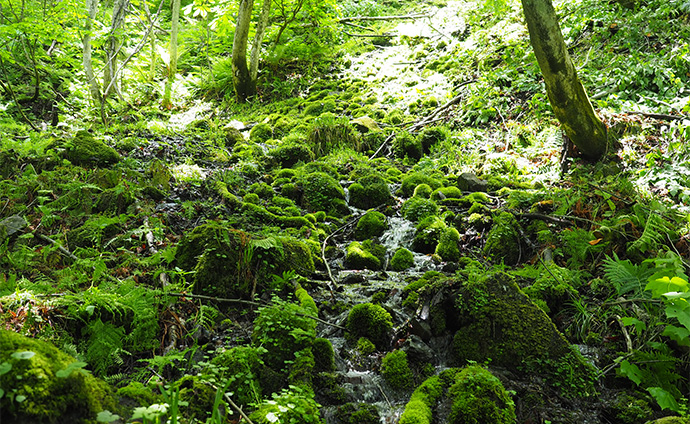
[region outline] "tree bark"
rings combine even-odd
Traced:
[[[107,61],[104,72],[104,78],[103,85],[105,88],[104,97],[108,98],[113,91],[122,99],[122,95],[117,82],[118,64],[118,57],[122,44],[121,34],[130,0],[116,0],[113,5],[113,12],[111,24],[111,30],[106,45],[106,49]]]
[[[257,24],[250,57],[250,78],[256,82],[258,73],[258,66],[261,50],[261,44],[267,27],[270,14],[270,8],[273,0],[264,0],[259,20]]]
[[[244,102],[250,97],[256,94],[256,80],[252,80],[247,63],[247,48],[249,31],[253,5],[253,0],[240,0],[236,27],[234,36],[232,52],[233,83],[235,90],[237,102]]]
[[[534,52],[541,69],[550,103],[567,136],[580,151],[583,156],[591,160],[598,160],[605,154],[608,146],[606,127],[596,114],[579,79],[566,47],[551,0],[521,0]]]
[[[168,77],[166,82],[164,96],[162,104],[163,108],[169,108],[172,106],[171,99],[172,87],[177,71],[177,55],[179,24],[179,17],[181,4],[181,0],[172,0],[171,36],[170,42],[169,53],[170,57],[169,62]]]
[[[86,0],[87,13],[88,15],[85,23],[84,34],[82,38],[83,48],[83,67],[88,81],[90,94],[95,105],[102,109],[104,99],[102,98],[99,84],[95,77],[93,69],[92,58],[91,33],[92,29],[92,23],[95,18],[99,4],[99,0]]]

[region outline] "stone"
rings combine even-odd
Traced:
[[[0,221],[0,241],[3,241],[7,238],[23,230],[28,224],[24,218],[18,215],[13,215]]]
[[[457,184],[460,189],[464,191],[481,192],[486,192],[488,188],[488,182],[483,180],[479,179],[475,174],[466,172],[459,175],[458,177]]]

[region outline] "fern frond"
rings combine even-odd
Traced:
[[[110,323],[104,323],[100,318],[88,324],[89,339],[87,343],[86,354],[86,359],[96,374],[105,374],[109,367],[122,361],[120,354],[123,350],[123,341],[125,334],[123,327],[117,327]]]
[[[606,277],[616,288],[618,295],[623,295],[632,292],[639,294],[643,291],[649,277],[654,273],[654,269],[651,269],[648,264],[644,262],[639,265],[635,265],[629,260],[621,261],[615,253],[613,258],[607,256],[603,265]]]

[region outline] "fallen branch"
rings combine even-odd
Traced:
[[[395,37],[395,35],[389,34],[354,34],[344,31],[343,32],[344,34],[352,37],[367,38],[390,38]]]
[[[337,324],[333,324],[329,322],[314,316],[300,313],[295,313],[296,315],[312,319],[316,321],[332,327],[344,330],[347,330],[347,328],[339,325]]]
[[[405,130],[413,131],[438,120],[436,117],[442,112],[448,109],[452,106],[460,102],[464,96],[464,94],[459,94],[449,101],[436,109],[430,114],[413,124]],[[476,82],[476,79],[466,81],[462,82],[456,89],[458,89],[466,85]]]
[[[377,150],[369,159],[370,160],[374,159],[380,152],[395,136],[395,134],[390,134],[384,141],[381,145]]]
[[[203,295],[198,295],[186,293],[164,293],[168,296],[179,297],[186,297],[194,299],[213,301],[224,303],[232,303],[245,304],[253,306],[264,306],[267,304],[241,299],[232,299],[215,297]]]
[[[62,246],[56,241],[49,237],[39,233],[35,233],[36,236],[40,239],[55,245],[60,252],[61,253],[67,257],[76,261],[80,259],[77,257]]]
[[[654,113],[650,113],[634,111],[626,111],[623,113],[640,115],[646,117],[667,121],[690,120],[690,116],[684,116],[664,114]]]
[[[549,221],[553,223],[566,226],[570,226],[574,225],[574,223],[565,219],[560,218],[544,214],[536,213],[523,213],[517,215],[521,218],[532,219],[537,219],[545,221]]]
[[[368,16],[364,16],[348,17],[342,18],[337,21],[339,23],[344,23],[354,21],[364,21],[397,20],[411,20],[431,17],[433,15],[423,14],[411,14],[409,15],[404,15],[382,16],[374,16],[372,17]]]

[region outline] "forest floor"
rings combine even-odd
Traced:
[[[225,422],[384,423],[437,422],[480,422],[641,424],[662,416],[687,414],[690,320],[688,266],[688,121],[682,95],[643,87],[631,94],[612,90],[593,63],[615,63],[623,53],[612,40],[608,24],[639,25],[641,17],[612,4],[589,22],[575,24],[578,8],[569,9],[562,25],[587,86],[596,86],[595,103],[616,147],[597,164],[563,154],[567,143],[549,108],[517,5],[498,10],[471,1],[421,3],[413,12],[425,17],[381,24],[370,29],[391,36],[356,39],[358,45],[307,86],[288,87],[289,94],[243,104],[196,101],[169,112],[124,111],[105,128],[77,132],[65,128],[26,137],[20,128],[7,132],[0,153],[0,318],[5,330],[47,341],[75,359],[53,367],[73,378],[83,370],[105,381],[118,400],[91,408],[101,422]],[[18,342],[0,356],[0,420],[48,422],[51,417],[67,414],[17,378],[30,351],[43,352]],[[676,42],[670,29],[654,35],[672,51]],[[687,32],[687,15],[672,18]],[[42,380],[63,381],[55,369]]]

